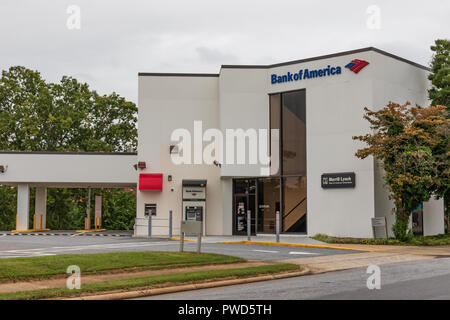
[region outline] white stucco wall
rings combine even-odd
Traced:
[[[0,152],[0,164],[9,166],[5,173],[0,174],[0,184],[16,185],[19,183],[26,183],[32,186],[61,187],[108,187],[132,187],[136,185],[137,177],[137,173],[133,166],[136,162],[136,154],[97,153],[52,153],[18,152],[5,153]]]
[[[327,233],[332,235],[369,236],[371,232],[370,219],[374,214],[373,181],[373,165],[371,159],[361,160],[355,158],[354,154],[360,144],[352,140],[351,136],[365,133],[368,125],[362,120],[364,106],[371,104],[372,91],[371,72],[368,66],[357,75],[343,67],[354,58],[370,60],[370,51],[358,54],[289,65],[266,69],[244,68],[222,68],[220,79],[220,116],[221,128],[257,128],[269,128],[269,94],[294,90],[306,89],[307,149],[308,234]],[[316,69],[339,65],[343,74],[313,79],[308,79],[280,84],[271,84],[271,74],[295,73],[304,68]],[[355,189],[325,190],[320,187],[320,177],[323,172],[346,172],[355,170],[357,183]],[[260,166],[228,166],[222,166],[222,175],[231,176],[260,176]]]
[[[373,102],[369,107],[375,111],[381,109],[390,102],[403,104],[409,101],[412,107],[416,105],[429,106],[428,91],[430,84],[427,79],[429,72],[423,69],[404,62],[399,61],[384,55],[374,53],[371,59],[373,63],[382,67],[374,69],[372,78],[374,90],[372,98]],[[392,209],[395,207],[392,200],[388,199],[389,193],[383,181],[384,172],[379,164],[375,171],[375,209],[377,217],[386,217],[387,219],[389,236],[393,237],[392,226],[395,221],[395,214]],[[437,220],[433,220],[432,227],[429,221],[429,227],[438,229],[443,228],[443,223],[439,226],[433,224]]]
[[[248,66],[223,66],[219,76],[195,76],[147,75],[139,77],[139,161],[147,161],[148,167],[141,173],[164,173],[164,190],[158,193],[138,192],[138,234],[146,234],[146,223],[143,218],[144,203],[158,202],[158,210],[164,218],[169,209],[179,210],[176,214],[176,228],[181,218],[181,179],[208,179],[207,234],[232,234],[232,177],[263,177],[260,164],[231,165],[223,162],[221,168],[205,165],[183,166],[173,166],[169,158],[168,150],[170,134],[175,128],[185,128],[192,132],[193,120],[202,120],[205,128],[220,128],[225,135],[227,129],[269,129],[269,94],[302,89],[306,89],[308,234],[324,233],[335,236],[372,237],[371,218],[377,216],[387,216],[389,224],[393,223],[392,205],[383,186],[382,169],[376,168],[372,156],[362,160],[355,157],[355,152],[364,145],[351,137],[366,134],[370,130],[368,122],[363,119],[364,106],[377,110],[390,101],[402,102],[409,100],[414,104],[427,105],[426,92],[428,87],[427,72],[419,67],[373,50],[364,50],[360,52],[268,67]],[[302,69],[314,69],[325,68],[329,65],[342,67],[342,74],[271,85],[271,74],[295,73]],[[322,189],[320,183],[322,173],[349,172],[356,173],[356,187],[351,189]],[[353,59],[367,60],[370,64],[357,74],[344,67]],[[172,174],[173,182],[167,183],[167,174]]]
[[[204,131],[210,128],[219,128],[218,99],[218,77],[212,76],[161,76],[141,75],[139,79],[139,122],[138,133],[139,137],[138,152],[138,160],[147,162],[147,168],[138,173],[163,173],[163,191],[138,191],[137,198],[137,221],[136,236],[146,236],[148,232],[147,220],[144,216],[144,209],[145,203],[157,203],[157,215],[156,220],[161,227],[154,227],[152,231],[154,235],[167,235],[167,221],[169,214],[169,210],[173,210],[173,226],[174,234],[178,234],[182,212],[182,179],[207,179],[207,196],[205,222],[206,235],[214,235],[223,234],[222,195],[220,176],[220,169],[213,165],[202,164],[182,165],[175,165],[172,161],[169,152],[169,146],[176,143],[170,140],[172,132],[176,129],[183,128],[193,133],[194,121],[202,121]],[[172,175],[172,181],[168,182],[168,175]]]
[[[424,231],[423,229],[424,236],[435,235],[441,234],[445,233],[444,216],[444,202],[442,198],[438,199],[433,198],[423,204],[423,225]]]

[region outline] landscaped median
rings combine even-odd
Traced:
[[[67,277],[67,267],[71,265],[75,265],[79,267],[83,275],[92,274],[98,274],[116,272],[131,272],[143,270],[159,270],[173,268],[245,262],[242,258],[217,254],[199,254],[187,252],[119,252],[115,253],[85,254],[45,256],[41,257],[21,258],[0,259],[0,283],[21,280],[42,279],[58,277]]]
[[[224,255],[169,252],[123,252],[117,253],[77,255],[66,255],[32,258],[17,258],[0,260],[0,279],[4,285],[13,285],[12,282],[27,280],[34,283],[27,288],[27,282],[18,283],[21,290],[0,293],[0,299],[42,299],[83,297],[99,295],[98,298],[104,298],[106,293],[112,295],[116,298],[137,296],[155,289],[162,293],[166,289],[172,292],[208,286],[216,286],[265,280],[278,276],[300,275],[304,268],[291,264],[280,264],[264,262],[247,262],[243,259]],[[68,289],[65,285],[66,269],[70,265],[78,265],[81,270],[81,289]],[[37,279],[47,282],[56,281],[59,286],[35,290]],[[101,281],[101,278],[83,282],[83,278],[99,275],[108,273],[114,273],[112,280]],[[136,292],[141,291],[137,294],[128,294],[130,290]],[[146,272],[150,274],[145,276],[136,276],[136,274],[145,274]]]
[[[439,246],[450,245],[450,234],[444,234],[432,236],[413,236],[409,238],[405,241],[401,241],[393,238],[387,238],[389,239],[381,238],[374,239],[368,238],[346,238],[334,237],[322,234],[318,234],[312,237],[312,238],[316,240],[328,243],[339,244],[352,244],[375,245],[393,245],[416,246]]]

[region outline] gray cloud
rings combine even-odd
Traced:
[[[431,56],[430,46],[436,38],[448,37],[450,2],[440,0],[418,1],[377,1],[355,0],[343,1],[281,0],[277,1],[207,0],[180,0],[160,1],[124,0],[1,0],[0,5],[0,69],[6,69],[13,65],[22,65],[39,70],[48,81],[57,81],[64,75],[71,75],[89,83],[91,87],[101,93],[117,92],[135,102],[137,98],[137,72],[218,72],[221,64],[266,64],[303,58],[369,46],[375,46],[419,63],[428,64]],[[374,4],[381,8],[381,30],[369,30],[366,26],[366,8]],[[81,30],[71,30],[66,29],[67,11],[69,5],[78,5],[81,9]]]

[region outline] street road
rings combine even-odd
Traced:
[[[366,273],[366,268],[361,268],[300,277],[224,287],[191,291],[140,298],[145,300],[160,299],[201,300],[210,300],[223,299],[227,300],[276,299],[282,300],[317,299],[335,300],[340,299],[358,300],[397,299],[450,299],[450,258],[438,258],[440,259],[425,260],[412,262],[381,265],[381,289],[369,290],[366,285],[367,278],[371,275]]]

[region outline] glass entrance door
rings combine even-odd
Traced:
[[[248,179],[244,180],[239,179],[234,181],[234,194],[233,223],[233,235],[247,235],[247,226],[250,222],[251,229],[251,233],[255,234],[256,232],[256,179]],[[249,222],[247,218],[247,212],[249,209],[251,212],[251,221]]]

